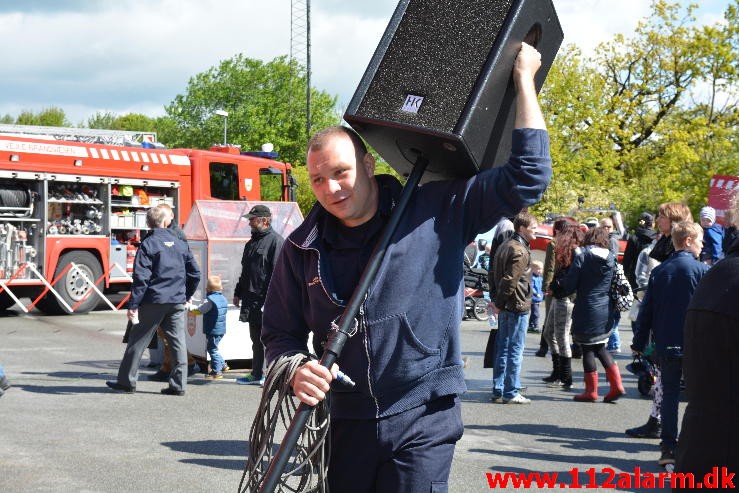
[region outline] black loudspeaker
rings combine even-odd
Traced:
[[[343,117],[399,174],[407,176],[420,153],[430,161],[423,181],[471,176],[482,170],[506,163],[510,153],[510,143],[515,117],[515,89],[512,78],[512,67],[523,40],[539,49],[543,63],[536,76],[536,88],[540,89],[563,39],[563,33],[551,0],[401,0]]]

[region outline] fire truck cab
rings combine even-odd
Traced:
[[[0,125],[0,309],[5,309],[27,296],[40,311],[52,314],[88,312],[100,302],[98,292],[124,290],[130,285],[133,258],[138,244],[147,231],[146,214],[148,209],[161,203],[170,204],[179,225],[185,224],[195,200],[294,201],[296,183],[290,173],[291,165],[276,160],[276,152],[242,152],[235,146],[214,146],[210,150],[166,149],[155,143],[155,135],[142,133],[12,125]]]

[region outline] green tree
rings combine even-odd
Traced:
[[[24,125],[51,126],[61,127],[66,126],[70,126],[70,124],[66,117],[65,112],[61,109],[53,106],[42,110],[37,114],[35,114],[31,111],[22,111],[16,119],[15,124]]]
[[[166,116],[154,118],[141,114],[135,113],[131,113],[123,115],[119,115],[109,112],[99,112],[87,119],[87,128],[118,130],[149,132],[156,132],[158,141],[166,144],[177,140],[178,130],[174,121],[170,118]]]
[[[295,63],[290,64],[283,55],[268,62],[247,58],[240,54],[221,62],[216,66],[191,78],[184,94],[177,95],[165,109],[177,129],[174,142],[169,142],[171,146],[205,148],[223,141],[224,124],[227,124],[228,142],[240,145],[243,150],[259,150],[264,142],[271,142],[282,160],[297,164],[303,163],[307,137],[305,129],[305,70]],[[335,108],[336,98],[314,88],[311,92],[311,127],[318,128],[337,123],[341,120]],[[215,113],[218,109],[228,112],[227,121]]]
[[[617,35],[612,42],[601,44],[592,59],[584,59],[573,46],[563,49],[551,70],[541,97],[551,136],[555,173],[554,180],[537,211],[566,211],[575,206],[577,196],[584,196],[588,206],[604,206],[615,202],[633,222],[641,210],[654,208],[659,202],[684,199],[694,209],[704,204],[711,174],[736,170],[737,152],[737,0],[727,7],[724,22],[709,26],[695,26],[694,5],[685,7],[662,0],[653,1],[651,15],[639,24],[632,37]]]
[[[111,129],[115,129],[114,126],[116,121],[119,117],[115,114],[111,112],[97,112],[96,114],[87,119],[87,128],[94,129],[102,129],[106,130]],[[117,130],[121,130],[119,127]]]

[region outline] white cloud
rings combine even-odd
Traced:
[[[565,34],[563,44],[575,44],[582,50],[585,55],[591,55],[598,44],[611,39],[614,34],[619,33],[626,35],[633,33],[637,23],[650,12],[650,2],[643,0],[620,0],[616,2],[612,0],[567,0],[556,2],[556,9]]]

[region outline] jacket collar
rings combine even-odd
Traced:
[[[267,228],[261,231],[257,231],[257,232],[252,231],[251,238],[251,240],[254,240],[262,238],[266,236],[272,232],[273,231],[270,225]]]
[[[697,258],[690,252],[686,250],[676,250],[678,251],[673,251],[668,258],[676,257],[681,256],[688,256],[693,258],[697,260]]]
[[[517,241],[523,245],[529,250],[530,246],[529,242],[517,233],[514,233],[511,239]]]

